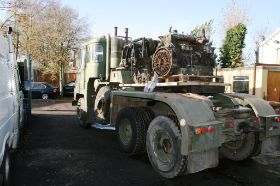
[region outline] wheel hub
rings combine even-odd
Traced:
[[[132,138],[132,129],[130,123],[128,119],[123,119],[120,124],[119,133],[120,138],[122,142],[124,145],[128,145],[130,142]]]
[[[174,150],[172,140],[170,136],[164,131],[161,131],[157,132],[154,138],[154,150],[155,154],[160,161],[164,163],[168,163],[172,161],[173,159]]]

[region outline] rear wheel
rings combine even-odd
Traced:
[[[10,152],[8,146],[6,146],[4,155],[2,163],[0,170],[0,174],[2,175],[2,186],[6,186],[10,185],[11,170],[10,172],[11,165]]]
[[[260,146],[261,146],[260,142],[258,138],[254,132],[250,132],[246,133],[243,133],[240,138],[239,140],[234,141],[223,144],[220,150],[221,154],[225,157],[231,160],[238,161],[244,160],[251,157],[258,155],[260,152]]]
[[[178,127],[172,120],[167,117],[163,116],[159,116],[152,120],[147,132],[146,142],[146,146],[149,159],[154,169],[162,176],[168,178],[173,178],[182,174],[185,172],[187,164],[187,157],[182,155],[180,150],[181,148],[181,137],[182,139],[181,133]]]
[[[118,140],[119,143],[122,149],[130,155],[133,155],[145,152],[145,142],[147,127],[152,119],[152,113],[149,109],[143,108],[134,108],[129,107],[122,109],[118,114],[116,121],[116,132]]]
[[[49,95],[45,93],[41,95],[41,98],[44,99],[48,99],[49,97]]]

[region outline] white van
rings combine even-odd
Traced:
[[[23,116],[20,113],[22,109],[22,102],[20,96],[19,83],[19,79],[17,71],[17,67],[13,52],[11,30],[9,28],[9,32],[6,37],[0,35],[0,165],[1,163],[0,172],[0,185],[8,185],[10,179],[10,171],[11,163],[10,156],[11,150],[16,149],[18,145],[20,133],[20,128]]]

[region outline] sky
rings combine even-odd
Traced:
[[[223,17],[226,7],[230,4],[232,0],[173,0],[162,0],[158,1],[146,0],[119,0],[115,1],[111,0],[61,0],[62,4],[69,6],[78,12],[80,16],[88,20],[91,36],[99,36],[109,32],[109,33],[113,34],[113,27],[116,26],[119,28],[119,35],[124,34],[124,28],[129,28],[129,36],[135,39],[142,36],[155,38],[168,32],[170,25],[173,29],[177,29],[181,33],[188,33],[198,25],[202,24],[210,19],[214,19],[214,31],[213,40],[214,46],[218,48],[221,47],[224,36],[223,27]],[[280,28],[280,0],[274,0],[259,1],[253,0],[236,0],[237,5],[243,8],[247,11],[248,15],[246,42],[246,55],[251,55],[251,60],[255,47],[255,43],[254,39],[259,31],[265,31],[268,35]]]
[[[135,39],[141,37],[151,37],[155,39],[168,32],[170,25],[173,29],[177,29],[179,33],[188,33],[198,25],[200,25],[209,20],[214,18],[214,26],[213,43],[216,48],[220,48],[225,37],[222,25],[226,7],[233,1],[231,0],[159,0],[109,0],[60,0],[63,5],[71,7],[78,13],[80,17],[86,19],[89,25],[90,33],[92,37],[96,36],[100,36],[108,32],[113,34],[115,25],[119,28],[119,35],[124,35],[124,28],[129,28],[129,36]],[[249,58],[254,59],[255,42],[256,32],[265,31],[268,35],[280,28],[280,0],[235,0],[238,6],[246,10],[248,16],[245,54],[249,56]]]

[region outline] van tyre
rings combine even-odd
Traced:
[[[147,110],[143,108],[138,108],[126,107],[128,108],[124,108],[118,113],[116,121],[116,133],[119,144],[124,151],[130,155],[132,155],[139,154],[145,152],[145,142],[147,127],[150,121],[148,117],[151,113]]]
[[[241,161],[254,156],[258,155],[260,152],[260,148],[261,144],[256,135],[254,132],[249,132],[247,133],[243,133],[242,139],[238,140],[239,141],[234,141],[223,144],[221,148],[220,149],[221,154],[226,158],[232,160],[237,161]]]
[[[166,178],[173,178],[177,176],[181,175],[185,172],[187,165],[187,156],[181,155],[181,150],[182,136],[178,126],[169,118],[164,116],[159,116],[152,120],[149,126],[147,133],[146,140],[146,147],[148,156],[151,163],[154,169],[162,176]]]
[[[2,163],[0,170],[0,173],[2,177],[2,186],[8,186],[10,185],[11,175],[11,165],[10,152],[8,146],[6,146],[5,149],[5,151]]]

